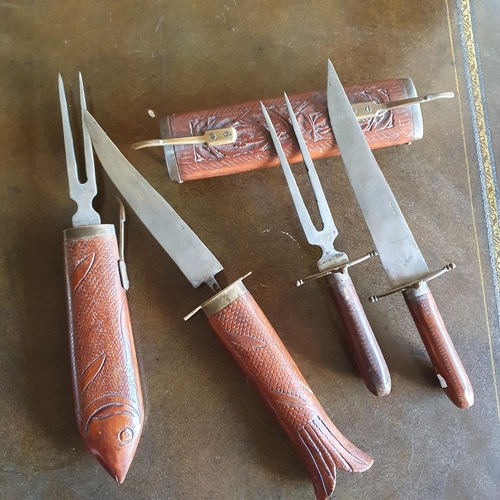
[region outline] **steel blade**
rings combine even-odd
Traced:
[[[327,89],[328,111],[332,129],[351,184],[392,287],[398,287],[428,274],[429,270],[396,200],[369,147],[348,99],[331,62],[328,60],[328,85]]]
[[[105,170],[122,195],[140,219],[181,270],[195,288],[205,282],[210,282],[216,274],[223,269],[222,265],[191,229],[162,197],[126,159],[88,111],[85,111],[85,120],[96,152]]]

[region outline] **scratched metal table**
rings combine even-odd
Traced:
[[[492,82],[498,81],[498,7],[490,0],[475,7],[468,1],[299,2],[177,1],[35,2],[24,0],[0,3],[1,201],[0,322],[0,497],[10,499],[94,498],[147,499],[312,499],[315,495],[302,463],[282,430],[252,390],[201,314],[184,323],[182,317],[210,296],[209,289],[193,289],[130,209],[128,213],[126,251],[131,287],[128,296],[146,404],[146,427],[124,485],[116,484],[85,450],[74,421],[63,270],[62,231],[70,226],[74,205],[69,201],[57,90],[57,73],[63,73],[72,104],[77,104],[77,71],[83,71],[91,111],[125,155],[191,226],[225,266],[223,285],[252,270],[247,284],[339,430],[376,460],[370,470],[361,474],[339,473],[334,499],[497,499],[500,442],[497,370],[499,360],[497,264],[498,238],[494,152],[498,157],[499,95]],[[419,92],[456,91],[457,98],[423,106],[424,138],[408,146],[387,148],[375,154],[432,269],[453,261],[459,268],[431,284],[436,300],[475,389],[475,405],[469,410],[457,410],[441,391],[402,297],[398,294],[369,305],[366,297],[389,287],[380,265],[374,258],[351,271],[392,374],[392,394],[378,399],[368,392],[356,371],[325,286],[318,281],[296,289],[293,281],[313,273],[318,250],[306,244],[280,168],[177,184],[168,179],[161,149],[130,151],[132,142],[159,137],[158,121],[167,115],[326,88],[326,60],[331,57],[345,85],[387,78],[412,78]],[[340,233],[335,245],[353,257],[369,251],[372,245],[339,158],[316,161]],[[99,193],[95,204],[105,222],[118,222],[117,191],[98,164]]]

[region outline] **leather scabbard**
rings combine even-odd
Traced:
[[[261,110],[259,100],[215,109],[168,116],[159,122],[162,139],[203,135],[207,130],[234,127],[237,133],[237,140],[229,145],[209,146],[205,144],[164,146],[165,158],[170,178],[176,182],[214,177],[279,165],[279,161],[274,150],[270,145],[271,141]],[[307,145],[313,159],[325,158],[339,155],[328,117],[326,90],[289,96]],[[415,104],[383,112],[376,117],[360,120],[361,126],[372,149],[409,143],[422,138],[423,128],[420,106]],[[417,96],[413,81],[406,79],[391,79],[346,87],[346,93],[352,103],[375,101],[379,103],[404,99]],[[284,97],[262,100],[270,113],[290,164],[302,160],[288,119]]]

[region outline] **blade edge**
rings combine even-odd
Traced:
[[[177,213],[131,164],[123,155],[88,111],[84,113],[85,119],[95,151],[108,175],[139,218],[176,264],[193,286],[198,287],[223,269],[221,264],[207,247]]]

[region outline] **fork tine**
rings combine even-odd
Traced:
[[[309,243],[314,244],[318,232],[313,223],[306,207],[299,189],[284,152],[277,134],[266,108],[261,101],[261,107],[269,130],[277,153],[283,169],[296,210],[304,231]]]
[[[81,72],[79,72],[79,85],[80,97],[81,117],[82,125],[83,139],[85,162],[87,181],[96,192],[97,190],[95,175],[95,168],[92,142],[86,124],[84,116],[84,112],[87,108],[83,80]]]
[[[94,166],[92,144],[84,121],[82,127],[84,143],[86,168],[87,179],[85,183],[80,182],[70,121],[68,106],[63,81],[59,73],[58,78],[59,95],[63,127],[63,133],[66,156],[67,170],[69,185],[70,198],[77,203],[77,209],[72,219],[73,227],[92,224],[100,224],[101,219],[99,215],[92,206],[92,201],[97,193],[97,189]],[[85,98],[83,85],[83,81],[80,74],[80,95],[82,110],[82,116],[85,109]]]
[[[68,108],[62,76],[59,73],[58,78],[58,82],[60,102],[61,111],[63,126],[63,133],[69,184],[70,197],[75,201],[76,194],[74,190],[80,183],[78,179],[77,167],[70,121]]]
[[[326,231],[332,230],[335,235],[338,234],[332,215],[313,162],[307,147],[291,104],[286,93],[284,95],[287,107],[294,132],[297,139],[311,185],[316,199],[316,203],[323,223],[323,230]]]

